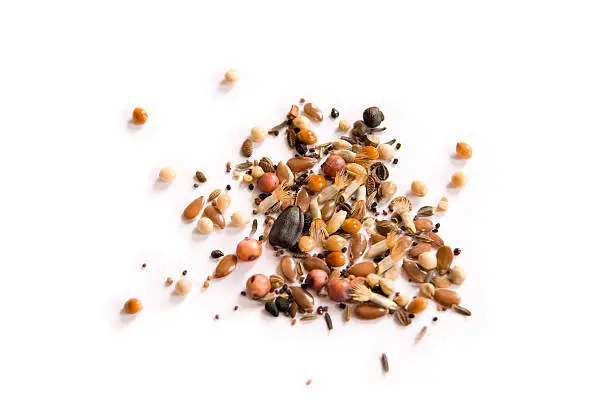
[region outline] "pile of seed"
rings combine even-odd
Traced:
[[[334,327],[325,300],[329,300],[345,311],[344,318],[347,322],[353,316],[365,320],[378,319],[392,312],[400,325],[406,326],[434,300],[440,310],[450,309],[468,317],[471,311],[462,306],[459,294],[451,288],[462,284],[466,276],[463,268],[452,263],[462,250],[448,246],[439,233],[440,225],[433,220],[437,214],[448,211],[448,199],[444,196],[435,204],[413,209],[410,196],[425,197],[429,187],[421,180],[412,181],[409,195],[398,195],[398,185],[390,179],[389,165],[398,163],[396,156],[401,144],[394,139],[382,143],[380,136],[385,131],[383,111],[376,107],[367,108],[360,119],[352,124],[345,120],[338,121],[338,129],[347,135],[322,144],[310,125],[311,121],[322,122],[325,116],[316,105],[301,100],[302,108],[294,104],[283,122],[269,130],[256,126],[251,129],[250,137],[241,144],[240,153],[246,159],[233,166],[229,162],[225,169],[254,193],[252,214],[238,211],[231,215],[231,224],[235,226],[251,225],[250,236],[239,242],[234,253],[227,254],[215,249],[210,256],[219,260],[213,275],[203,285],[208,289],[213,279],[230,275],[239,263],[254,262],[262,255],[265,243],[279,261],[279,274],[255,274],[247,279],[244,295],[263,303],[263,308],[273,316],[286,315],[294,325],[296,320],[309,321],[322,317],[330,330]],[[183,218],[189,221],[197,219],[197,228],[202,235],[226,228],[224,212],[231,204],[229,184],[224,192],[217,188],[206,198],[200,195],[184,209]],[[257,145],[270,135],[276,136],[285,134],[287,143],[295,155],[283,161],[275,161],[267,157],[251,160]],[[396,281],[401,275],[418,286],[417,295],[396,292]],[[467,182],[466,173],[459,171],[451,176],[450,188],[462,188]],[[191,289],[191,280],[182,277],[175,285],[175,293],[185,296]],[[472,156],[471,147],[464,141],[456,145],[457,158],[468,159]],[[170,167],[160,170],[160,180],[171,183],[176,174]],[[129,313],[140,311],[142,304],[129,300],[124,310]],[[199,170],[194,177],[199,184],[208,181]],[[331,120],[339,119],[339,111],[331,109]],[[168,277],[167,286],[173,283]]]

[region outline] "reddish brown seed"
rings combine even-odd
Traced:
[[[258,187],[264,192],[269,193],[274,191],[279,185],[280,181],[278,177],[275,173],[265,173],[258,181]]]
[[[428,299],[427,299],[423,297],[415,297],[409,304],[407,308],[408,312],[415,314],[421,313],[422,312],[427,308],[428,304]]]
[[[297,263],[293,257],[289,256],[283,256],[280,261],[279,267],[280,271],[286,279],[290,282],[295,282],[297,275]]]
[[[430,219],[424,218],[419,218],[415,220],[414,219],[414,224],[417,230],[423,232],[431,231],[433,228],[433,223]]]
[[[209,281],[205,281],[203,285],[203,288],[208,288],[210,286],[210,282]]]
[[[172,278],[171,277],[167,277],[166,282],[165,280],[165,285],[167,286],[171,286],[173,283],[174,282]]]
[[[296,172],[301,172],[309,169],[313,167],[317,162],[317,160],[313,158],[303,157],[295,157],[297,158],[292,158],[287,161],[287,165],[291,171]]]
[[[235,269],[237,265],[238,259],[236,255],[231,254],[223,257],[218,264],[215,271],[214,276],[216,278],[221,278],[226,276],[230,274]]]
[[[363,255],[367,247],[367,239],[365,235],[359,233],[352,236],[350,247],[350,251],[349,251],[351,262],[356,260]]]
[[[330,155],[322,166],[322,170],[326,175],[331,177],[335,177],[338,172],[344,168],[345,168],[346,164],[345,160],[341,157],[337,155]]]
[[[299,307],[305,309],[312,309],[314,306],[314,297],[310,293],[298,286],[292,286],[289,288],[292,297]]]
[[[410,258],[417,259],[420,254],[422,253],[431,251],[432,247],[431,245],[427,243],[422,242],[420,243],[419,243],[415,246],[411,247],[408,254]]]
[[[366,320],[371,320],[376,319],[382,317],[386,314],[387,310],[375,304],[367,303],[363,303],[355,306],[354,311],[355,316],[361,319]]]
[[[448,289],[436,289],[434,296],[435,300],[442,305],[447,306],[458,305],[461,303],[461,299],[459,295],[455,291]]]
[[[345,279],[335,278],[330,280],[327,286],[328,296],[332,301],[337,302],[346,302],[350,297],[351,282]]]
[[[343,266],[346,262],[346,258],[344,254],[340,252],[336,251],[329,253],[326,258],[327,264],[332,267],[338,267]]]
[[[327,264],[321,259],[314,257],[306,257],[302,262],[303,267],[308,271],[309,271],[313,269],[320,269],[330,273],[331,271]]]
[[[211,204],[211,205],[206,206],[204,210],[204,215],[212,221],[214,225],[221,229],[224,229],[226,225],[225,219],[223,215],[219,212],[215,206]]]
[[[133,298],[124,303],[124,312],[128,314],[135,314],[139,312],[143,309],[142,303],[139,299]]]
[[[364,261],[353,265],[348,270],[350,274],[360,277],[365,277],[369,274],[376,273],[376,264],[371,261]]]
[[[202,209],[204,205],[204,197],[200,196],[194,200],[184,209],[183,214],[183,218],[189,221],[194,219],[198,216]]]
[[[249,278],[246,282],[246,291],[248,296],[255,299],[261,298],[270,292],[271,286],[270,280],[266,276],[262,274],[255,274]]]
[[[148,119],[148,114],[146,110],[138,107],[134,109],[132,115],[133,122],[140,125],[145,124]]]
[[[251,238],[245,238],[237,244],[236,254],[239,260],[244,261],[251,262],[257,260],[261,256],[262,252],[262,246],[261,242],[255,239]]]
[[[325,271],[318,269],[313,269],[307,274],[306,282],[309,286],[315,290],[319,290],[324,287],[327,283],[328,279],[328,275]]]

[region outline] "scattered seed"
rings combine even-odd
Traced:
[[[205,177],[204,173],[200,171],[196,171],[195,176],[195,177],[198,182],[203,183],[207,182],[207,178]]]
[[[183,276],[186,276],[187,274],[187,270],[184,270],[182,273]]]
[[[171,277],[167,277],[166,282],[165,280],[165,285],[167,286],[171,286],[173,283],[174,282],[172,278]]]
[[[316,319],[317,318],[317,314],[313,313],[306,313],[299,319],[302,321],[311,321]]]
[[[330,313],[325,312],[324,317],[325,321],[327,326],[330,331],[333,329],[333,325],[331,317],[329,314]]]
[[[229,173],[231,170],[231,162],[228,161],[226,164],[226,173]]]
[[[406,326],[410,325],[412,321],[409,317],[409,314],[403,309],[397,309],[395,313],[395,317],[400,325],[405,326]]]
[[[310,378],[308,381],[307,379],[306,385],[309,386],[312,382],[312,381]]]
[[[389,365],[387,356],[384,352],[381,356],[381,362],[384,373],[388,373],[389,371]]]
[[[425,335],[427,331],[427,326],[424,326],[417,334],[415,338],[415,343],[418,343]]]
[[[465,316],[471,316],[471,311],[467,310],[469,309],[463,307],[459,305],[453,305],[452,308],[458,313]]]
[[[216,314],[214,317],[215,320],[219,320],[219,314]]]
[[[216,249],[211,252],[211,256],[213,259],[217,259],[225,255],[224,254],[221,250]]]
[[[203,288],[209,288],[210,284],[210,283],[208,280],[203,283]]]
[[[144,263],[141,265],[141,269],[145,269],[147,265],[148,264]]]
[[[207,200],[209,202],[213,201],[215,199],[221,194],[221,190],[219,189],[215,189],[209,196]]]
[[[347,322],[351,320],[351,310],[350,308],[346,308],[344,312],[344,318],[345,322]]]
[[[237,311],[239,308],[239,306],[237,305],[234,306],[234,311]]]
[[[435,317],[431,320],[434,322],[436,322],[438,319],[438,317]]]
[[[459,248],[455,248],[453,251],[454,255],[457,256],[461,254],[461,249]]]

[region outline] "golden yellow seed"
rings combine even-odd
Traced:
[[[424,182],[419,180],[416,180],[412,182],[411,186],[411,190],[412,194],[416,196],[423,197],[427,194],[428,190],[427,186]]]
[[[204,288],[208,288],[210,286],[210,282],[208,280],[204,282],[203,287]]]
[[[472,157],[472,149],[470,145],[468,143],[464,142],[458,142],[456,146],[456,152],[457,156],[464,159],[468,159]]]
[[[299,249],[303,252],[310,252],[314,249],[316,244],[313,238],[309,236],[305,235],[299,239],[298,244]]]
[[[164,167],[159,171],[159,175],[158,176],[161,181],[166,182],[172,182],[176,177],[176,173],[174,169],[170,167]]]
[[[419,292],[420,296],[432,299],[435,293],[435,286],[430,283],[423,283],[420,287]]]
[[[459,188],[464,186],[467,182],[468,178],[466,174],[465,174],[463,170],[461,170],[454,173],[451,178],[451,185],[456,188]]]
[[[262,167],[261,167],[257,165],[252,168],[251,175],[253,178],[257,179],[261,178],[264,174],[265,173]]]
[[[233,174],[233,178],[235,179],[239,179],[241,175],[241,172],[237,171],[236,170]]]
[[[237,71],[233,69],[228,69],[230,70],[227,70],[224,76],[224,78],[225,82],[229,83],[233,83],[239,80],[240,77],[238,72]]]
[[[350,122],[346,120],[341,120],[340,122],[339,120],[338,128],[340,131],[345,132],[349,130],[350,128]]]
[[[244,183],[248,184],[252,183],[253,179],[252,175],[250,175],[245,173],[242,178]]]

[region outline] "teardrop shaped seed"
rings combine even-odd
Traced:
[[[379,318],[385,315],[387,311],[383,308],[377,305],[369,303],[363,303],[355,306],[354,312],[355,316],[361,319],[366,320],[371,320]]]
[[[203,196],[200,196],[194,200],[184,209],[183,214],[184,219],[188,220],[192,220],[196,218],[199,214],[203,207],[204,203]]]
[[[418,283],[422,283],[425,281],[426,273],[419,268],[416,262],[405,259],[402,268],[407,277],[413,282]]]
[[[348,269],[348,273],[359,277],[365,277],[369,274],[376,273],[376,264],[371,261],[364,261],[353,265]]]
[[[302,186],[299,190],[296,196],[296,200],[295,205],[299,207],[302,211],[304,213],[308,212],[310,204],[311,199],[306,187]]]
[[[313,167],[317,162],[317,160],[313,158],[303,157],[295,157],[287,160],[287,166],[294,172],[299,172],[304,171]]]
[[[221,278],[226,276],[230,274],[236,267],[238,262],[237,255],[230,254],[223,257],[218,264],[215,271],[214,276],[216,278]]]
[[[429,219],[423,218],[419,218],[413,221],[416,229],[419,231],[424,232],[431,231],[433,228],[433,222]]]
[[[326,263],[322,260],[318,258],[309,256],[302,261],[302,264],[304,268],[307,272],[309,272],[314,269],[319,269],[323,270],[329,274],[331,272],[330,269]]]
[[[354,234],[351,240],[349,256],[351,261],[355,261],[356,260],[363,255],[367,247],[367,238],[362,233]]]
[[[438,249],[437,254],[437,268],[439,272],[443,274],[449,271],[454,258],[453,250],[447,246],[443,246]]]
[[[212,220],[213,224],[219,228],[224,229],[226,225],[225,218],[212,204],[207,206],[204,210],[204,212],[205,216]]]
[[[246,157],[250,157],[253,153],[253,144],[251,140],[250,139],[246,139],[243,143],[241,147],[241,151],[242,155]]]
[[[282,256],[279,266],[280,271],[286,279],[290,282],[294,282],[297,278],[297,263],[293,257],[289,256]]]
[[[336,202],[332,200],[324,203],[324,204],[321,208],[321,216],[324,221],[328,221],[332,217],[336,210]]]
[[[314,307],[314,297],[310,293],[298,286],[290,286],[290,291],[291,295],[298,306],[304,309],[310,309]]]
[[[290,206],[283,211],[276,220],[273,225],[268,238],[269,242],[272,246],[278,246],[284,248],[291,248],[297,243],[302,233],[304,222],[304,217],[300,208],[296,206]]]

